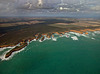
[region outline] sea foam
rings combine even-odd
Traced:
[[[47,40],[53,39],[51,40],[56,41],[57,41],[57,38],[60,37],[65,37],[69,38],[70,37],[74,40],[78,40],[78,37],[82,36],[88,38],[92,38],[90,39],[95,40],[94,36],[96,36],[96,34],[100,34],[100,31],[96,31],[92,32],[87,32],[90,34],[86,35],[85,33],[81,34],[73,32],[65,33],[65,34],[61,36],[57,35],[57,37],[48,38],[45,36],[44,35],[45,39],[42,41]],[[24,50],[26,47],[25,47],[19,51],[13,52],[12,55],[7,58],[5,58],[5,55],[11,50],[17,46],[19,45],[17,45],[13,47],[8,47],[0,48],[0,51],[2,51],[8,48],[11,49],[5,52],[1,55],[0,54],[0,59],[3,60],[7,60],[11,59],[14,55]],[[36,39],[35,39],[30,42],[31,43],[32,41],[36,41]],[[42,42],[40,39],[39,42]],[[55,33],[55,35],[56,35],[56,34]]]
[[[16,47],[18,45],[11,47],[6,47],[0,48],[0,52],[5,50],[6,49],[12,49]]]
[[[100,34],[100,31],[94,31],[95,34]]]
[[[74,32],[70,32],[68,33],[73,34],[77,36],[81,36],[81,34],[79,33]]]
[[[57,41],[57,38],[52,38],[53,41]]]
[[[91,39],[94,40],[96,39],[92,37]]]
[[[10,51],[9,49],[8,51],[4,52],[2,55],[0,55],[0,58],[3,62],[4,60],[10,60],[16,54],[24,50],[26,47],[23,48],[21,50],[13,52],[11,56],[8,57],[8,58],[5,58],[5,55]],[[12,50],[12,49],[11,49]]]
[[[71,37],[73,40],[77,40],[79,39],[75,36]]]

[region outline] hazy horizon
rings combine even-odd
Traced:
[[[59,14],[60,15],[61,13],[61,16],[64,12],[64,14],[69,13],[74,15],[74,13],[76,14],[80,13],[85,14],[100,14],[100,0],[94,0],[96,1],[92,0],[63,0],[63,3],[67,4],[67,8],[69,8],[69,10],[63,11],[57,10],[57,7],[60,3],[61,5],[61,0],[42,0],[43,2],[43,6],[42,8],[38,8],[37,6],[38,2],[37,0],[0,0],[0,16],[27,16],[25,15],[30,16],[35,16],[41,14],[41,16],[44,16],[46,13],[47,17],[49,14],[49,16],[51,15],[55,15],[55,13]],[[45,8],[48,7],[52,8],[53,9]]]

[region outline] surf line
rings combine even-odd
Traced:
[[[34,36],[36,37],[32,39],[26,40],[21,41],[20,43],[13,47],[8,47],[0,48],[1,50],[0,51],[2,51],[8,48],[12,48],[11,49],[3,53],[4,54],[0,56],[0,59],[3,60],[8,60],[14,56],[16,54],[24,50],[27,46],[28,45],[32,42],[35,41],[43,42],[43,41],[52,39],[53,41],[57,41],[57,38],[61,37],[72,38],[74,40],[78,40],[79,35],[80,36],[84,36],[85,37],[89,36],[88,31],[87,34],[85,33],[82,34],[74,32],[58,33],[59,32],[55,33],[57,32],[53,33],[45,34],[38,34]],[[100,34],[100,31],[96,31],[93,33],[97,34]],[[92,38],[90,39],[94,40],[96,39]],[[54,37],[57,35],[59,37]]]

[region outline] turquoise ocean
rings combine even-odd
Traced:
[[[0,60],[0,74],[100,74],[100,32],[90,32],[89,35],[83,36],[81,36],[71,33],[69,38],[65,37],[67,36],[59,37],[56,34],[55,36],[56,40],[51,40],[53,39],[42,41],[44,42],[35,41],[31,42],[24,50],[18,53],[17,53],[7,60]],[[5,52],[9,50],[9,48],[3,49],[5,50],[0,51],[0,58],[2,58],[2,56]],[[77,38],[79,39],[75,39],[75,37]]]

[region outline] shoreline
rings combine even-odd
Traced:
[[[55,41],[57,40],[55,39],[54,38],[54,34],[56,34],[60,36],[65,35],[65,33],[68,33],[72,32],[82,34],[88,35],[88,32],[91,32],[100,31],[100,29],[98,28],[96,29],[89,29],[79,30],[81,31],[77,30],[73,30],[62,32],[57,32],[47,33],[39,34],[39,33],[35,35],[35,37],[27,39],[28,40],[23,40],[17,44],[17,45],[13,46],[12,46],[13,47],[10,51],[5,54],[5,58],[9,58],[13,53],[21,50],[25,47],[30,43],[33,41],[35,41],[39,40],[39,42],[43,42],[45,39],[46,36],[46,39],[50,39],[51,38]],[[4,50],[6,48],[10,48],[11,46],[5,45],[8,46],[8,47],[4,47],[0,48],[0,49]],[[70,38],[74,39],[72,40],[78,40],[76,36],[74,36]],[[17,46],[18,44],[20,45],[18,46]],[[66,37],[68,37],[67,35]]]
[[[35,39],[36,39],[36,41],[42,37],[43,36],[47,36],[45,37],[49,38],[54,34],[61,35],[59,34],[64,34],[69,32],[73,32],[81,34],[86,33],[84,34],[88,34],[88,30],[89,32],[100,31],[100,28],[95,28],[97,29],[90,29],[78,30],[73,30],[61,32],[57,32],[45,33],[41,33],[43,34],[39,33],[37,34],[31,38],[25,39],[27,40],[30,42]],[[23,41],[24,39],[22,40],[16,44],[14,45],[15,44],[11,45],[4,45],[0,46],[0,48],[15,47],[13,46],[15,46]],[[42,40],[43,42],[44,37]]]
[[[57,41],[57,38],[54,36],[56,35],[60,37],[65,37],[70,38],[74,40],[78,40],[78,37],[76,36],[82,36],[87,37],[89,34],[89,32],[100,31],[100,22],[98,18],[98,20],[96,19],[78,19],[72,18],[74,19],[70,18],[72,19],[66,18],[51,18],[53,19],[49,18],[48,19],[44,18],[22,18],[24,19],[16,18],[15,20],[10,18],[8,19],[0,19],[0,24],[1,22],[0,29],[1,29],[0,32],[0,49],[1,53],[4,49],[11,47],[10,49],[11,49],[10,51],[6,52],[4,56],[5,58],[9,58],[14,53],[20,51],[30,43],[33,41],[36,41],[43,42],[43,41],[52,39],[53,41]],[[74,34],[72,37],[71,34]],[[92,39],[94,39],[93,37]]]
[[[44,18],[25,18],[21,19],[19,18],[15,18],[15,20],[12,19],[14,18],[8,18],[10,19],[6,18],[8,19],[0,19],[0,24],[1,22],[0,29],[0,46],[1,48],[5,47],[14,46],[21,42],[23,40],[28,40],[30,41],[34,39],[38,40],[41,36],[39,38],[38,34],[40,35],[44,35],[42,34],[46,35],[49,34],[48,37],[50,38],[51,35],[50,34],[57,33],[57,32],[61,34],[64,34],[66,32],[70,32],[70,31],[82,33],[83,33],[85,29],[85,31],[90,31],[94,30],[98,28],[100,28],[100,24],[98,23],[100,23],[99,19],[78,19],[72,18],[74,19],[64,18],[46,18],[48,19]],[[87,30],[88,29],[90,30]],[[35,38],[36,37],[38,38]]]

